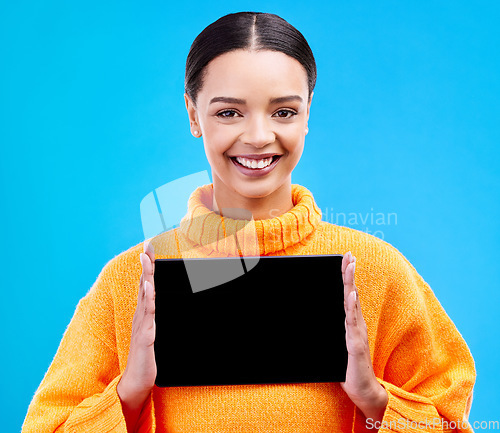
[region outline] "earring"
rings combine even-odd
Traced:
[[[308,127],[306,127],[305,129],[305,133],[306,135],[309,131]]]
[[[193,135],[195,135],[197,137],[199,135],[199,131],[195,130],[194,132],[193,130]]]

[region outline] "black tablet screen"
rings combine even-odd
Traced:
[[[155,352],[157,367],[156,386],[185,386],[344,381],[347,363],[345,336],[341,255],[265,256],[243,259],[238,257],[191,259],[159,259],[155,260],[156,322]]]

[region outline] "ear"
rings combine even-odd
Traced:
[[[187,93],[184,94],[185,103],[188,114],[190,125],[191,133],[196,137],[201,136],[201,130],[200,125],[198,119],[196,107],[194,103]]]

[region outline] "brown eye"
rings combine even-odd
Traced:
[[[278,110],[275,114],[277,117],[285,119],[290,118],[295,115],[297,114],[297,113],[291,110]]]
[[[231,118],[236,117],[236,116],[238,113],[236,111],[232,110],[225,110],[218,113],[217,112],[217,117],[224,118]]]

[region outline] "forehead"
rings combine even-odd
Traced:
[[[303,66],[295,59],[281,52],[267,50],[263,51],[235,50],[216,57],[208,64],[204,72],[203,85],[198,97],[199,101],[206,101],[215,96],[227,96],[242,97],[249,99],[260,96],[264,98],[280,96],[287,94],[301,94],[306,101],[308,90],[307,75]]]

